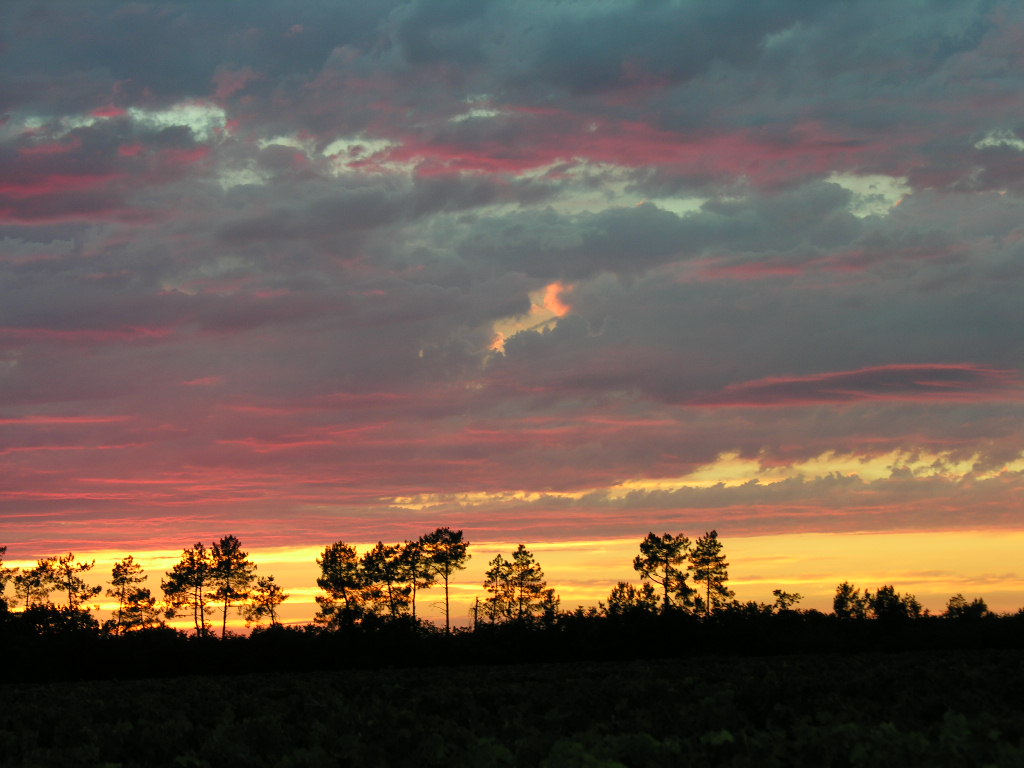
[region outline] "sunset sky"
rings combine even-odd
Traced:
[[[317,554],[328,542],[400,542],[444,525],[463,529],[475,556],[459,587],[463,613],[492,554],[527,544],[568,607],[602,600],[617,579],[636,579],[629,562],[647,531],[721,534],[738,598],[767,600],[776,586],[805,594],[804,607],[829,608],[838,581],[913,592],[934,612],[956,591],[1007,611],[1024,606],[1024,13],[1020,2],[596,1],[26,2],[0,3],[0,539],[11,565],[66,551],[97,559],[96,584],[119,555],[134,553],[159,578],[185,546],[231,534],[292,593],[291,620],[311,618]]]

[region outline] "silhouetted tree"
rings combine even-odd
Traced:
[[[539,564],[523,544],[519,544],[513,555],[510,574],[512,618],[521,622],[527,620],[538,612],[542,611],[547,587],[543,572]],[[547,600],[553,599],[553,593]]]
[[[848,582],[843,582],[837,586],[833,601],[833,612],[839,619],[862,619],[867,617],[868,603],[866,596],[861,596],[860,591]]]
[[[314,619],[315,623],[335,628],[353,625],[363,614],[362,593],[365,583],[358,555],[354,547],[339,541],[327,546],[317,561],[322,575],[317,580],[317,585],[326,592],[326,596],[316,596],[316,602],[320,607]]]
[[[884,585],[873,596],[869,591],[864,594],[870,612],[873,617],[884,621],[888,621],[921,617],[921,606],[913,595],[902,595],[896,591],[893,585]]]
[[[278,625],[277,608],[289,597],[275,581],[273,575],[266,577],[257,577],[255,587],[249,592],[249,600],[244,609],[244,616],[248,625],[255,623],[258,627],[264,618],[269,618],[271,627]]]
[[[511,614],[511,597],[512,589],[510,584],[512,564],[499,553],[488,564],[489,568],[485,573],[483,588],[489,595],[484,602],[483,611],[486,618],[492,623],[508,619]]]
[[[56,589],[65,594],[67,598],[66,607],[72,611],[82,610],[82,606],[89,600],[102,592],[102,586],[95,586],[87,584],[80,574],[86,573],[96,565],[94,560],[88,563],[77,562],[74,554],[70,552],[66,555],[57,557],[52,560],[53,580]]]
[[[0,611],[7,611],[8,607],[6,599],[4,595],[6,585],[13,577],[17,570],[16,568],[8,568],[3,565],[3,561],[7,548],[6,546],[0,546]]]
[[[686,582],[688,576],[686,570],[683,566],[687,559],[690,547],[690,540],[684,535],[673,536],[668,533],[658,536],[651,531],[640,544],[640,554],[634,558],[633,567],[640,575],[642,580],[652,582],[662,588],[662,611],[667,613],[674,604],[684,607],[692,606],[692,597],[693,591]]]
[[[505,559],[499,554],[490,563],[490,568],[485,574],[484,588],[490,595],[485,602],[485,611],[491,621],[513,621],[521,623],[528,623],[545,612],[545,606],[557,608],[557,597],[552,590],[548,590],[542,569],[533,556],[523,545],[519,544],[510,561]]]
[[[610,593],[604,610],[607,616],[622,616],[637,612],[646,613],[657,613],[659,600],[653,585],[649,582],[644,582],[639,589],[627,582],[620,581],[613,588]]]
[[[417,616],[417,596],[419,591],[430,588],[436,582],[437,574],[432,570],[428,552],[422,538],[415,541],[405,541],[401,548],[401,563],[403,575],[408,583],[412,617],[415,623]]]
[[[213,596],[222,603],[222,638],[226,637],[226,624],[229,607],[234,603],[244,602],[248,596],[248,591],[255,579],[256,565],[249,560],[247,553],[241,550],[240,542],[234,535],[227,535],[212,545],[211,555],[210,582],[215,591]]]
[[[48,602],[34,604],[26,608],[19,616],[19,623],[37,635],[95,635],[99,629],[99,623],[88,610],[71,609],[66,607],[58,607]]]
[[[117,598],[118,604],[113,627],[114,634],[121,634],[126,627],[125,616],[125,611],[130,595],[134,596],[137,601],[141,597],[135,594],[146,580],[146,576],[140,564],[136,563],[132,555],[129,555],[114,564],[112,571],[111,588],[106,590],[106,596]]]
[[[783,612],[791,610],[794,606],[802,600],[803,596],[799,593],[789,593],[780,589],[775,589],[772,593],[775,598],[775,601],[772,607],[775,612]]]
[[[411,587],[406,582],[406,570],[402,555],[402,547],[398,545],[385,545],[380,541],[361,558],[361,567],[364,580],[364,600],[370,610],[377,615],[385,615],[391,618],[396,618],[404,613],[409,607]]]
[[[969,602],[966,599],[961,593],[957,594],[949,598],[944,616],[951,619],[966,620],[976,620],[988,617],[990,613],[984,600],[980,598],[976,598]]]
[[[693,572],[695,583],[700,585],[704,592],[703,609],[706,618],[712,611],[724,606],[734,596],[734,592],[725,586],[728,576],[728,564],[722,551],[723,547],[716,530],[712,530],[696,540],[689,556],[690,568]]]
[[[538,605],[541,623],[548,628],[553,627],[559,615],[560,603],[560,599],[553,588],[546,588],[541,593]]]
[[[454,531],[445,526],[419,538],[426,558],[428,570],[443,582],[445,595],[445,631],[450,633],[449,583],[451,578],[456,571],[465,569],[471,557],[468,553],[469,542],[464,540],[462,530]]]
[[[13,577],[13,584],[15,599],[23,604],[25,609],[48,604],[50,595],[57,587],[55,579],[55,557],[48,557],[37,560],[37,565],[30,569],[21,571]]]
[[[183,610],[191,610],[197,635],[206,637],[207,631],[206,616],[213,610],[208,606],[209,598],[208,591],[211,581],[211,554],[200,541],[192,547],[184,550],[181,559],[167,574],[167,578],[161,584],[169,608],[167,613],[168,617],[173,617]]]
[[[151,593],[150,589],[145,587],[135,587],[129,589],[126,593],[120,615],[122,623],[122,632],[150,628],[163,625],[160,610],[157,605],[157,600]]]

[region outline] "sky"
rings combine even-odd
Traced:
[[[527,543],[567,605],[596,603],[618,579],[637,581],[629,563],[647,531],[721,535],[739,599],[768,599],[775,586],[805,594],[805,607],[828,608],[835,583],[894,584],[937,612],[952,592],[983,596],[1003,611],[1024,606],[1024,299],[1024,7],[1015,2],[737,0],[305,2],[24,2],[0,4],[0,540],[12,565],[68,550],[97,557],[97,578],[115,556],[133,553],[159,572],[186,547],[231,533],[293,593],[292,619],[310,618],[318,552],[329,543],[401,542],[444,525],[464,530],[475,557],[460,586],[469,601],[491,556]]]

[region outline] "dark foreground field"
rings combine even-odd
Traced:
[[[454,766],[831,766],[1024,766],[1024,653],[1004,650],[755,657],[709,657],[686,660],[252,674],[145,680],[3,685],[0,719],[0,762],[18,766]]]

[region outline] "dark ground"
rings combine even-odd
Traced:
[[[354,669],[0,684],[0,764],[7,766],[571,766],[1024,766],[1024,651],[1004,649],[701,657],[659,660]]]

